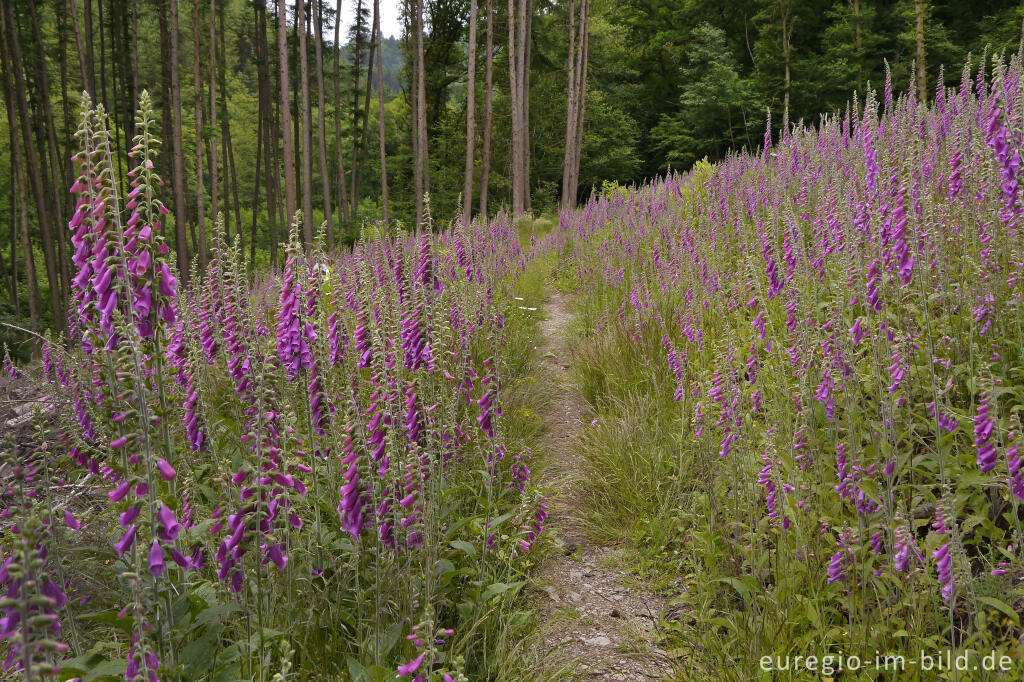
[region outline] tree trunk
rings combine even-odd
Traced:
[[[21,198],[19,202],[21,210],[21,239],[24,259],[26,263],[26,274],[28,287],[30,322],[31,331],[38,332],[40,327],[40,316],[41,302],[38,281],[30,239],[28,203],[24,195],[24,182],[19,171],[14,172],[16,190]],[[33,341],[33,347],[37,346]]]
[[[219,186],[218,168],[217,103],[217,54],[216,45],[217,41],[216,28],[216,0],[210,0],[209,19],[209,80],[210,102],[210,126],[211,134],[209,143],[211,206],[211,218],[215,225],[220,212],[218,200]],[[225,240],[230,234],[225,234]],[[226,220],[224,226],[229,224]]]
[[[64,136],[63,141],[63,152],[59,153],[60,160],[63,164],[63,177],[67,183],[72,182],[73,172],[71,157],[72,144],[71,139],[73,132],[71,117],[72,110],[68,93],[67,38],[67,14],[61,12],[59,6],[55,5],[58,16],[58,31],[59,65]],[[60,188],[59,194],[63,199],[65,210],[65,215],[70,216],[74,211],[73,198],[69,190],[69,185],[65,185]],[[66,259],[68,252],[65,245],[65,226],[62,222],[58,227],[58,232],[62,257]],[[69,285],[70,280],[65,277],[65,282]],[[68,273],[68,269],[62,272]]]
[[[423,192],[429,192],[427,135],[426,122],[425,73],[423,39],[424,35],[423,22],[423,0],[416,0],[417,14],[417,163],[421,180]],[[423,202],[423,193],[417,195],[417,227],[424,227]]]
[[[329,252],[333,252],[335,245],[333,220],[330,193],[330,184],[326,148],[325,111],[325,100],[322,51],[323,35],[323,21],[322,0],[313,0],[313,10],[315,21],[315,47],[316,73],[318,97],[318,140],[321,182],[323,199],[324,218],[327,224],[327,247]]]
[[[575,131],[577,108],[576,102],[577,86],[577,80],[575,64],[576,59],[575,20],[575,0],[570,0],[569,9],[569,43],[567,63],[567,100],[565,146],[563,164],[562,189],[562,209],[567,210],[575,207],[575,188],[571,187],[572,165],[574,157]],[[581,4],[580,14],[585,13]]]
[[[379,0],[375,0],[375,7],[374,11],[375,21],[374,29],[376,34],[376,43],[378,56],[377,61],[378,97],[380,170],[381,174],[381,192],[385,227],[390,224],[386,159],[386,129],[384,113],[383,72],[383,62],[382,39],[380,23]]]
[[[20,306],[18,286],[17,247],[16,242],[18,229],[17,224],[20,196],[14,182],[12,163],[12,181],[10,185],[10,203],[11,211],[10,215],[9,246],[9,253],[11,264],[9,272],[10,276],[8,287],[13,312],[16,317],[20,317]],[[9,131],[13,136],[13,130]]]
[[[94,57],[94,38],[92,16],[92,0],[84,0],[84,26],[86,53],[85,58],[88,76],[87,81],[90,87],[85,88],[89,93],[93,102],[97,101],[95,64]]]
[[[925,20],[925,4],[924,0],[915,0],[916,36],[916,50],[918,99],[920,103],[926,104],[928,100],[925,45],[925,34],[924,30]]]
[[[134,114],[134,108],[137,106],[140,93],[139,86],[138,59],[138,25],[137,18],[138,12],[136,0],[132,0],[131,7],[132,24],[131,31],[131,65],[132,87],[133,98],[131,104]],[[133,120],[133,131],[134,133],[134,117]]]
[[[295,181],[292,160],[293,155],[292,144],[291,118],[288,99],[289,91],[289,74],[287,44],[287,13],[285,0],[278,0],[278,43],[280,71],[281,121],[281,129],[283,150],[284,182],[286,221],[290,221],[295,214]]]
[[[583,0],[584,10],[582,18],[584,30],[582,34],[582,53],[581,66],[578,72],[579,83],[577,92],[578,110],[576,125],[576,139],[574,145],[573,171],[571,183],[574,193],[578,191],[582,151],[585,116],[586,88],[588,65],[589,39],[589,30],[587,24],[589,9],[589,0]]]
[[[344,163],[344,152],[341,134],[341,66],[340,60],[341,50],[340,42],[341,0],[338,0],[334,36],[334,107],[335,141],[337,164],[337,183],[340,208],[342,222],[347,223],[349,219],[349,212]]]
[[[43,119],[42,124],[45,130],[45,139],[50,168],[50,172],[47,176],[55,221],[57,242],[56,253],[60,279],[59,283],[61,300],[69,300],[69,270],[65,238],[65,210],[64,198],[71,183],[64,175],[65,165],[62,161],[56,139],[56,133],[51,103],[47,61],[38,16],[35,0],[28,0],[29,13],[36,50],[37,84],[43,111]]]
[[[419,140],[418,91],[418,53],[415,46],[416,24],[413,18],[416,0],[404,0],[405,7],[406,24],[405,28],[407,59],[412,65],[409,70],[410,76],[410,86],[408,96],[410,104],[410,116],[409,125],[414,184],[414,197],[416,216],[415,226],[421,225],[423,210],[422,202],[423,188],[423,180],[422,169],[419,165],[419,157],[418,144]]]
[[[463,206],[463,224],[467,225],[471,222],[473,190],[475,127],[475,89],[476,57],[477,5],[477,0],[471,0],[470,9],[470,19],[468,43],[467,78],[466,125],[466,149]]]
[[[268,112],[266,135],[264,146],[270,153],[267,166],[268,197],[272,200],[275,209],[268,227],[268,238],[270,246],[270,257],[272,269],[278,266],[278,228],[284,229],[287,224],[285,200],[285,192],[282,186],[281,172],[283,151],[277,144],[277,139],[283,140],[281,117],[281,105],[282,99],[280,78],[274,78],[272,84],[274,89],[272,98],[273,106]],[[277,17],[279,5],[275,3],[275,17]],[[276,51],[280,53],[279,44]]]
[[[512,217],[515,218],[523,212],[525,203],[523,197],[523,179],[522,174],[523,168],[522,141],[523,137],[521,99],[522,92],[519,85],[520,64],[517,36],[516,0],[508,0],[508,51],[510,86],[510,99],[512,138]],[[525,0],[519,0],[520,4]]]
[[[196,229],[199,236],[199,242],[197,246],[199,254],[200,271],[205,273],[208,257],[205,221],[204,184],[204,170],[205,160],[202,117],[202,98],[200,36],[200,0],[194,0],[193,9],[193,75],[196,140]]]
[[[218,12],[219,38],[219,49],[218,74],[220,93],[220,109],[221,135],[223,143],[223,149],[222,168],[224,172],[224,190],[226,213],[228,200],[228,180],[230,179],[231,198],[235,216],[236,230],[241,246],[243,238],[236,167],[230,125],[229,104],[229,97],[226,80],[226,72],[228,68],[224,20],[225,6],[222,2]]]
[[[304,16],[305,6],[305,0],[296,0],[297,22],[299,33],[299,48],[302,116],[302,145],[303,208],[304,214],[303,229],[307,252],[313,249],[312,173],[312,152],[311,105],[309,87],[308,58],[306,20]]]
[[[358,204],[361,192],[362,170],[366,158],[368,143],[368,132],[369,108],[371,100],[372,82],[376,45],[372,27],[378,24],[379,18],[378,7],[376,3],[373,18],[371,25],[371,32],[368,51],[367,72],[363,109],[364,114],[362,122],[361,140],[357,160],[353,169],[352,201]]]
[[[160,51],[161,73],[159,104],[161,112],[161,139],[166,141],[171,139],[172,127],[170,93],[170,40],[168,20],[168,0],[158,0],[158,24],[160,36]],[[172,182],[173,176],[173,154],[164,154],[159,157],[160,173],[165,181]],[[71,0],[73,5],[75,0]]]
[[[863,81],[863,76],[862,72],[863,64],[862,31],[860,4],[860,0],[852,0],[854,21],[855,47],[857,58],[857,87],[860,88]]]
[[[352,160],[350,180],[349,200],[352,208],[351,212],[353,217],[357,216],[358,206],[358,197],[355,196],[356,172],[359,156],[359,135],[358,137],[360,111],[359,107],[361,56],[363,40],[360,28],[363,10],[363,0],[357,0],[355,19],[355,25],[354,48],[352,70],[353,83],[352,98]],[[368,70],[367,79],[371,76]]]
[[[303,199],[301,154],[302,142],[302,116],[300,96],[301,87],[299,74],[301,70],[301,66],[290,74],[291,79],[291,107],[293,150],[293,156],[291,160],[296,180],[296,209],[302,208],[299,203]],[[293,63],[298,63],[299,14],[295,11],[295,21],[293,27],[293,31],[296,36],[295,44],[290,51],[289,56]]]
[[[25,263],[31,330],[38,331],[41,305],[34,257],[32,253],[29,232],[28,202],[25,195],[24,182],[20,165],[22,154],[21,143],[16,132],[18,113],[15,107],[16,91],[13,69],[6,29],[8,21],[6,12],[0,12],[0,69],[5,74],[4,85],[5,104],[7,109],[11,156],[12,198],[16,201],[12,202],[12,273],[15,291],[17,282],[14,217],[20,207],[20,240]],[[15,310],[19,307],[15,301]]]
[[[274,164],[275,155],[271,145],[276,149],[276,136],[272,137],[274,113],[270,80],[270,63],[265,0],[259,0],[254,4],[256,33],[255,40],[257,60],[260,127],[258,126],[264,154],[264,178],[268,213],[268,236],[272,254],[276,255],[273,227],[277,219],[277,207],[274,180],[279,172]],[[250,246],[250,264],[254,266],[257,234],[257,220],[260,178],[258,172],[254,180],[257,188],[253,211],[253,231]]]
[[[14,91],[13,96],[17,106],[21,129],[29,182],[36,207],[42,241],[46,272],[49,284],[51,306],[54,319],[54,327],[59,332],[64,331],[65,325],[53,238],[53,225],[38,163],[38,158],[29,118],[27,93],[17,27],[12,3],[4,2],[5,40],[7,44],[6,52],[9,60],[9,68],[3,69],[14,76]],[[13,127],[15,117],[11,116],[9,120]],[[23,210],[27,216],[27,206],[23,203]]]
[[[486,222],[488,215],[488,191],[493,110],[493,0],[487,0],[486,56],[485,77],[485,121],[482,145],[482,162],[479,212],[482,220]]]
[[[262,106],[260,106],[259,113],[257,119],[257,138],[256,161],[254,188],[254,199],[252,205],[252,218],[250,240],[250,256],[249,258],[250,268],[254,268],[255,264],[257,231],[257,217],[259,209],[260,191],[260,182],[261,160],[264,131],[264,124]],[[256,23],[257,29],[259,25],[258,19]]]
[[[17,113],[14,104],[14,84],[8,57],[7,50],[4,13],[0,12],[0,70],[3,74],[4,98],[8,121],[9,147],[11,151],[11,215],[10,238],[11,278],[10,286],[11,298],[15,315],[20,315],[17,286],[18,282],[17,259],[19,224],[18,218],[22,215],[18,208],[25,203],[25,194],[19,165],[21,153],[19,141],[16,130]],[[29,256],[26,260],[26,271],[29,288],[29,300],[31,317],[34,323],[38,318],[38,291],[36,283],[34,265],[30,250],[26,250]],[[27,215],[25,215],[25,228],[27,232]]]
[[[525,211],[532,211],[532,205],[530,175],[531,158],[530,147],[531,140],[530,129],[530,89],[532,34],[532,10],[533,0],[525,0],[524,47],[522,52],[523,66],[521,70],[520,86],[522,90],[523,167],[524,207]]]
[[[189,258],[186,232],[185,177],[182,135],[182,116],[179,67],[179,25],[178,0],[170,0],[170,90],[172,117],[173,170],[172,181],[174,200],[175,242],[179,277],[186,283],[189,278]]]
[[[92,97],[94,95],[89,74],[88,56],[82,38],[81,26],[79,20],[77,5],[77,0],[68,0],[71,12],[74,33],[75,37],[81,75],[84,91],[89,92]]]
[[[782,47],[784,63],[784,93],[782,135],[786,136],[789,126],[789,109],[791,78],[790,45],[791,41],[790,12],[790,0],[782,0],[780,3],[780,9],[782,36]]]

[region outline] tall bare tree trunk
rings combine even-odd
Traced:
[[[414,188],[414,200],[416,204],[416,226],[421,223],[423,184],[422,170],[418,164],[419,159],[418,144],[419,140],[418,93],[418,53],[415,46],[416,24],[413,15],[416,5],[416,0],[403,0],[405,10],[405,38],[407,58],[412,64],[409,70],[410,78],[408,97],[410,110],[409,128],[412,157]]]
[[[483,220],[487,221],[488,209],[488,191],[490,164],[491,141],[493,110],[493,0],[487,0],[486,56],[485,77],[485,121],[482,145],[480,201],[480,215]]]
[[[792,0],[780,0],[780,11],[782,35],[782,46],[784,65],[784,93],[782,135],[786,136],[789,126],[789,110],[791,79],[791,64],[790,53],[792,28],[791,21]]]
[[[469,225],[472,214],[475,132],[476,41],[478,7],[477,0],[471,0],[468,45],[467,73],[466,130],[466,153],[464,183],[463,210],[463,224]]]
[[[92,0],[84,0],[84,25],[85,45],[86,49],[85,56],[86,65],[88,76],[87,80],[90,87],[85,89],[89,92],[93,102],[97,101],[95,64],[94,57],[94,44]]]
[[[575,207],[575,188],[571,186],[572,164],[574,153],[576,118],[578,110],[576,102],[578,84],[576,73],[576,55],[577,49],[575,36],[576,12],[575,0],[570,0],[569,9],[569,44],[567,62],[567,100],[565,146],[563,164],[562,189],[562,209],[566,210]],[[585,14],[581,3],[580,14]]]
[[[172,182],[174,198],[175,242],[179,275],[185,283],[189,280],[189,261],[186,228],[186,211],[184,193],[185,175],[182,136],[182,116],[179,67],[179,23],[178,0],[170,0],[170,89],[172,116],[173,173]]]
[[[355,17],[352,71],[353,82],[352,95],[352,148],[349,199],[351,206],[351,213],[354,218],[358,211],[358,199],[355,195],[356,177],[359,160],[359,120],[360,112],[359,105],[361,58],[363,39],[360,29],[363,13],[363,0],[357,0]],[[370,74],[368,70],[367,76],[369,80]]]
[[[216,29],[216,0],[210,0],[209,25],[209,56],[210,126],[210,178],[211,200],[211,218],[216,222],[219,212],[218,198],[219,186],[218,168],[217,105],[217,55],[216,44],[217,40]],[[225,221],[225,226],[229,226],[229,222]]]
[[[334,228],[330,192],[330,181],[329,177],[326,147],[325,112],[325,100],[322,51],[323,35],[323,21],[322,0],[313,0],[313,14],[315,22],[315,52],[318,99],[318,138],[320,170],[323,198],[323,206],[324,214],[327,225],[327,249],[333,252],[335,245]]]
[[[11,245],[12,275],[12,295],[16,313],[18,309],[17,294],[17,256],[16,242],[20,241],[25,262],[31,330],[38,331],[40,305],[37,276],[29,238],[29,227],[27,205],[20,162],[22,155],[20,143],[16,129],[17,125],[18,113],[15,107],[16,91],[8,49],[6,33],[6,18],[5,13],[0,12],[0,70],[4,75],[4,91],[8,122],[9,144],[11,152],[12,204]],[[16,216],[20,216],[20,240],[16,238]]]
[[[9,241],[11,266],[9,272],[10,277],[6,283],[13,312],[16,317],[20,317],[20,306],[18,288],[18,278],[16,244],[17,224],[20,196],[14,182],[13,172],[14,166],[12,162],[12,181],[9,186],[11,213],[10,211]],[[8,131],[13,135],[13,130]]]
[[[578,110],[576,125],[576,139],[573,147],[574,155],[572,165],[571,187],[575,193],[580,185],[579,179],[582,151],[585,116],[586,92],[589,44],[589,30],[587,23],[589,8],[589,0],[584,0],[585,10],[583,15],[582,52],[581,68],[578,72],[579,83],[577,96]]]
[[[94,98],[89,72],[89,66],[87,63],[88,56],[83,41],[77,6],[77,0],[68,0],[71,12],[74,33],[75,37],[81,75],[84,91],[89,92]]]
[[[285,193],[281,178],[281,169],[283,150],[277,143],[278,138],[283,140],[281,114],[282,95],[280,91],[281,83],[279,78],[274,78],[273,83],[274,90],[272,94],[273,107],[269,109],[267,121],[269,125],[266,131],[265,147],[270,151],[267,168],[268,196],[272,198],[275,209],[268,227],[268,237],[270,244],[270,259],[272,268],[278,267],[278,235],[283,232],[288,220],[286,216]],[[275,17],[279,6],[275,3]],[[279,45],[276,52],[280,52]],[[282,0],[274,0],[278,3]]]
[[[17,217],[19,213],[18,207],[20,196],[14,182],[11,182],[11,220],[9,236],[9,251],[11,263],[11,299],[15,316],[20,316],[19,288],[17,260]]]
[[[206,271],[208,255],[205,221],[204,182],[204,170],[205,160],[202,117],[202,97],[200,35],[200,0],[194,0],[193,7],[193,78],[196,136],[196,229],[199,236],[198,248],[201,273]]]
[[[302,141],[301,145],[303,198],[303,230],[307,251],[311,251],[313,246],[312,177],[312,149],[311,110],[309,84],[307,38],[306,22],[304,14],[305,0],[296,0],[297,22],[299,34],[299,49],[301,92],[302,122]]]
[[[300,80],[301,65],[291,75],[291,112],[293,126],[292,130],[293,148],[293,156],[291,160],[294,170],[296,181],[296,196],[297,208],[301,208],[301,204],[303,196],[302,179],[303,174],[301,161],[302,135],[301,87]],[[298,50],[299,20],[299,14],[296,10],[293,31],[296,36],[295,44],[290,51],[289,56],[293,63],[298,63],[299,59]]]
[[[160,37],[160,51],[161,73],[159,104],[161,112],[161,138],[170,142],[173,130],[170,85],[170,66],[171,56],[168,12],[169,0],[158,0],[158,22]],[[165,181],[173,184],[173,168],[174,158],[173,152],[159,156],[160,172]],[[70,0],[73,5],[75,0]]]
[[[280,71],[281,119],[281,129],[283,152],[285,208],[286,212],[286,221],[290,221],[294,215],[296,207],[295,198],[295,181],[292,163],[293,156],[292,143],[291,118],[288,99],[289,91],[289,74],[287,44],[287,17],[286,0],[278,0],[278,43]]]
[[[517,37],[517,15],[516,0],[508,0],[508,51],[510,86],[510,101],[512,132],[512,216],[516,217],[524,211],[523,184],[523,142],[521,89],[519,84],[521,71],[519,67],[521,60]],[[518,0],[521,7],[524,0]]]
[[[852,0],[852,5],[854,20],[855,47],[857,58],[858,89],[863,81],[863,76],[862,72],[863,64],[862,29],[862,20],[860,8],[860,0]]]
[[[36,51],[37,81],[43,113],[42,125],[45,130],[45,135],[50,171],[46,178],[49,184],[49,192],[51,196],[56,229],[56,254],[60,280],[59,284],[61,300],[67,300],[69,296],[69,270],[65,239],[65,206],[63,200],[71,183],[64,174],[65,165],[62,161],[56,139],[56,133],[51,103],[48,70],[42,35],[39,25],[38,14],[35,0],[29,0],[29,14]]]
[[[266,197],[268,209],[268,235],[273,242],[273,225],[277,217],[275,200],[271,174],[273,168],[270,131],[272,127],[273,109],[271,100],[269,51],[267,35],[266,10],[265,0],[260,0],[254,4],[256,33],[255,42],[257,53],[258,90],[259,100],[259,134],[265,159],[264,168]],[[253,223],[250,247],[250,263],[254,264],[257,235],[257,217],[259,202],[258,188],[261,180],[258,172],[255,179],[257,189],[253,209]],[[276,167],[272,172],[276,176]],[[256,165],[259,166],[259,156]]]
[[[255,263],[257,234],[257,218],[259,210],[260,193],[261,177],[260,179],[262,154],[263,150],[264,124],[262,101],[261,100],[257,120],[257,137],[256,160],[254,187],[254,197],[252,207],[252,218],[250,238],[250,259],[249,257],[250,268],[254,267]],[[257,20],[257,28],[260,22]]]
[[[417,188],[416,207],[417,228],[424,227],[423,192],[428,190],[427,172],[428,157],[427,144],[424,61],[423,36],[423,0],[416,0],[417,24],[416,34],[417,46],[417,155],[416,165],[420,179],[421,186]]]
[[[28,202],[24,193],[24,181],[19,170],[15,167],[15,187],[20,197],[21,241],[26,268],[26,274],[28,286],[29,309],[30,317],[30,327],[34,332],[38,332],[40,327],[41,303],[38,281],[31,244],[29,226]]]
[[[342,221],[346,223],[349,221],[349,212],[344,163],[344,152],[341,133],[341,65],[340,59],[341,53],[340,36],[341,12],[342,2],[338,0],[336,13],[333,50],[335,55],[334,64],[334,108],[335,142],[337,161],[337,180],[338,194]]]
[[[228,204],[228,183],[229,179],[237,233],[241,242],[243,238],[237,176],[230,124],[229,96],[226,79],[226,72],[228,68],[227,51],[227,43],[225,35],[225,6],[223,2],[219,7],[218,15],[219,35],[218,43],[219,47],[218,74],[220,93],[220,107],[221,135],[223,142],[223,154],[222,165],[224,173],[224,182],[225,204]]]
[[[367,73],[363,106],[364,116],[362,122],[361,141],[358,147],[359,152],[353,168],[352,187],[352,201],[357,204],[361,194],[362,170],[367,155],[368,139],[369,108],[371,101],[372,81],[375,59],[376,42],[372,27],[377,25],[379,21],[378,3],[375,3],[373,19],[371,25],[371,32],[368,52]]]
[[[384,106],[383,62],[382,39],[380,21],[379,0],[375,0],[375,8],[374,12],[375,22],[376,43],[378,56],[377,62],[378,98],[379,132],[379,144],[382,200],[384,222],[385,226],[390,224],[387,174],[386,163],[386,130]]]
[[[523,40],[524,46],[522,53],[523,65],[521,72],[520,86],[522,91],[523,167],[524,207],[525,211],[532,211],[532,205],[530,175],[531,158],[530,147],[530,87],[531,65],[533,0],[525,0],[525,21],[523,25],[525,28]]]
[[[917,64],[916,69],[917,77],[918,97],[919,103],[926,104],[928,99],[925,45],[925,34],[924,30],[926,9],[924,0],[915,0],[916,36],[916,60]]]
[[[12,3],[4,2],[4,29],[8,67],[3,69],[14,76],[14,89],[13,96],[18,109],[24,153],[33,199],[36,205],[43,248],[45,266],[49,285],[51,306],[54,318],[54,325],[58,332],[63,331],[65,326],[53,238],[53,225],[49,209],[49,202],[45,193],[39,167],[35,144],[30,125],[27,94],[16,20]],[[15,117],[8,118],[13,126]],[[23,201],[23,210],[27,210]],[[9,107],[8,112],[14,111]]]

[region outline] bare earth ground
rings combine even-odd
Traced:
[[[623,561],[615,549],[590,544],[583,529],[581,479],[585,474],[585,462],[574,446],[587,411],[584,400],[568,379],[569,353],[566,335],[571,318],[570,297],[554,293],[546,306],[546,318],[540,322],[542,365],[554,393],[551,407],[544,416],[549,450],[544,486],[553,492],[549,527],[565,544],[543,562],[534,578],[532,604],[538,613],[545,671],[569,668],[569,679],[580,681],[635,681],[664,679],[672,670],[655,644],[657,622],[666,605],[660,597],[627,585],[626,575],[616,567]]]

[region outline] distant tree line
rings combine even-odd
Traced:
[[[203,270],[212,223],[222,212],[230,239],[238,238],[253,267],[279,264],[278,248],[294,210],[304,210],[307,244],[323,221],[330,248],[357,238],[364,222],[383,220],[412,228],[426,223],[427,206],[435,222],[493,214],[504,205],[515,215],[569,208],[604,179],[627,183],[762,142],[768,109],[774,129],[845,108],[853,93],[882,87],[887,61],[894,81],[932,95],[940,78],[949,86],[957,82],[967,55],[1018,48],[1024,14],[1017,0],[897,0],[346,0],[355,16],[350,26],[338,21],[340,2],[325,0],[27,0],[2,3],[0,41],[6,148],[0,148],[0,165],[10,173],[0,200],[0,318],[28,327],[62,329],[69,282],[70,155],[82,91],[108,111],[119,170],[127,172],[138,94],[148,88],[158,109],[163,149],[158,162],[171,215],[166,226],[183,279],[194,262]],[[403,35],[385,39],[380,32],[380,3],[400,2]]]

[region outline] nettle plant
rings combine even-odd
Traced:
[[[761,654],[807,654],[807,644],[853,652],[1012,648],[1020,635],[1024,484],[1019,449],[1024,402],[1021,289],[1024,273],[1024,199],[1020,189],[1022,131],[1021,55],[965,67],[959,88],[939,87],[931,107],[916,101],[912,91],[896,99],[887,79],[881,104],[872,92],[841,115],[823,117],[818,128],[795,126],[774,145],[769,126],[764,148],[618,195],[597,196],[580,214],[563,216],[560,238],[574,243],[572,261],[587,297],[582,306],[583,328],[609,333],[623,351],[594,356],[583,382],[603,417],[612,418],[632,391],[649,391],[662,436],[653,455],[656,485],[676,526],[672,533],[650,526],[691,586],[680,599],[694,609],[695,621],[679,623],[681,656],[697,668],[744,660],[756,667]]]
[[[506,275],[526,266],[508,218],[446,232],[366,236],[350,251],[335,255],[299,242],[303,215],[295,215],[282,272],[248,276],[237,241],[231,243],[219,218],[214,228],[210,264],[181,289],[162,232],[169,213],[159,199],[152,105],[142,94],[125,196],[121,196],[104,111],[84,98],[78,133],[76,209],[70,224],[75,276],[71,339],[45,342],[43,369],[57,435],[38,440],[50,454],[29,464],[12,452],[19,490],[45,491],[40,475],[69,480],[81,491],[84,510],[54,522],[26,491],[5,515],[15,526],[5,540],[3,633],[7,641],[8,666],[33,681],[43,675],[137,680],[333,678],[463,681],[487,663],[481,634],[524,584],[520,578],[548,508],[530,484],[526,453],[509,452],[503,430],[501,383],[508,340],[500,305]],[[54,541],[55,524],[75,529],[77,540]],[[62,622],[76,634],[69,646],[59,642]],[[54,552],[74,552],[76,562],[54,563]]]

